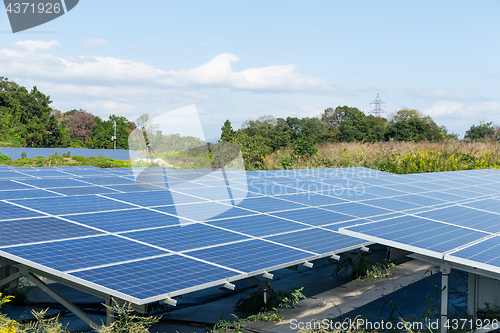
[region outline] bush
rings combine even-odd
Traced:
[[[12,159],[9,157],[3,154],[0,154],[0,163],[2,164],[12,162]]]
[[[303,157],[307,155],[312,156],[316,154],[318,150],[317,149],[313,141],[307,141],[303,139],[297,139],[294,143],[293,155],[299,155],[297,156]]]

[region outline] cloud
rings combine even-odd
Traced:
[[[240,59],[234,54],[225,53],[217,56],[208,62],[200,66],[186,71],[182,70],[175,74],[175,81],[182,85],[200,85],[222,87],[227,87],[235,89],[261,91],[294,91],[301,90],[332,91],[333,87],[329,85],[321,79],[317,78],[313,78],[294,72],[296,65],[276,65],[264,67],[250,68],[237,72],[233,70],[232,65]]]
[[[104,46],[108,45],[108,43],[104,38],[96,39],[87,38],[82,41],[82,45],[84,46],[91,47],[97,47]]]
[[[126,45],[125,48],[131,50],[136,50],[137,48],[137,46],[132,44],[128,45]]]
[[[47,42],[34,40],[15,44],[0,45],[0,64],[2,75],[28,88],[36,85],[41,91],[49,95],[54,102],[52,106],[64,111],[81,108],[107,119],[110,114],[123,115],[131,119],[145,112],[152,116],[177,108],[192,104],[206,111],[201,117],[204,122],[214,127],[213,131],[208,130],[208,137],[214,137],[220,133],[220,123],[229,118],[242,121],[263,113],[278,112],[280,116],[288,116],[299,110],[297,115],[315,115],[325,108],[316,96],[321,95],[323,99],[343,93],[339,88],[320,79],[307,76],[297,72],[297,65],[273,65],[262,67],[253,67],[236,70],[232,67],[240,60],[236,55],[227,53],[219,55],[193,68],[178,70],[158,68],[147,63],[123,58],[87,55],[62,57],[49,50],[56,45],[57,41]],[[295,105],[295,100],[299,94],[308,98],[307,105]]]
[[[30,52],[33,52],[39,50],[47,50],[59,44],[59,42],[55,40],[54,40],[47,42],[39,40],[30,40],[26,41],[19,41],[14,44],[20,46]]]

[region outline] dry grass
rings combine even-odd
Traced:
[[[317,145],[318,153],[311,157],[292,157],[292,151],[289,149],[281,150],[265,157],[266,169],[281,169],[322,168],[355,167],[362,166],[396,173],[411,172],[424,172],[473,169],[489,167],[498,167],[500,163],[500,144],[495,142],[472,142],[452,140],[443,142],[402,142],[394,141],[374,143],[361,143],[357,142],[345,143],[325,143]],[[418,171],[398,168],[396,162],[401,161],[406,157],[412,157],[418,163],[421,153],[427,152],[435,158],[433,168],[418,168]],[[481,167],[477,164],[472,165],[471,161],[481,161]],[[448,160],[452,157],[457,160],[452,163]]]

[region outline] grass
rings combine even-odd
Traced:
[[[110,158],[100,157],[64,156],[53,155],[46,158],[42,157],[30,158],[23,158],[13,161],[5,155],[0,154],[0,165],[7,165],[15,167],[38,167],[71,166],[92,166],[100,168],[126,168],[131,167],[130,161],[115,160]]]
[[[374,143],[325,143],[317,145],[318,152],[312,156],[301,157],[294,155],[291,149],[280,150],[272,154],[265,156],[263,169],[300,169],[323,168],[364,167],[399,174],[450,171],[492,168],[500,168],[500,143],[474,142],[452,140],[443,142],[400,142],[394,141]]]

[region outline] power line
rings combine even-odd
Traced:
[[[374,109],[369,112],[377,117],[381,117],[381,113],[385,113],[385,111],[380,108],[381,104],[385,104],[385,102],[381,101],[378,92],[375,100],[370,103],[370,105],[374,104]]]

